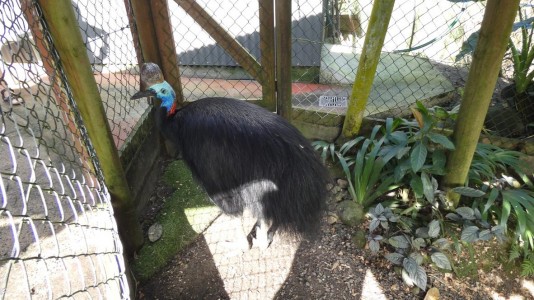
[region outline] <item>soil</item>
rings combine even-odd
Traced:
[[[225,246],[229,238],[219,231],[200,234],[196,240],[172,259],[167,266],[147,282],[137,286],[137,299],[424,299],[427,292],[405,285],[397,269],[381,255],[374,255],[367,249],[357,248],[353,236],[365,228],[351,228],[337,221],[336,211],[339,200],[347,197],[346,192],[338,186],[334,186],[322,227],[322,235],[315,240],[298,242],[276,237],[271,246],[265,249]],[[511,273],[501,266],[472,265],[471,277],[459,276],[454,273],[443,273],[430,266],[425,267],[428,277],[428,288],[436,287],[440,294],[440,299],[534,299],[534,282]],[[145,231],[159,211],[162,200],[171,190],[161,182],[154,192],[151,203],[144,218],[143,224]],[[492,244],[485,244],[474,250],[477,256],[488,256],[495,261],[500,258],[491,256]],[[233,223],[223,223],[235,227],[243,226]],[[218,226],[216,220],[210,228]]]

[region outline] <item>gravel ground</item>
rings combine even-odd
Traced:
[[[165,268],[150,280],[138,287],[137,299],[425,299],[426,292],[413,289],[404,284],[392,265],[381,256],[372,255],[369,250],[356,247],[352,237],[360,228],[350,228],[336,220],[336,212],[339,200],[345,197],[343,189],[334,186],[322,227],[322,234],[317,240],[297,242],[277,237],[268,249],[253,248],[248,250],[244,237],[252,220],[221,216],[189,246],[174,257]],[[458,278],[454,275],[441,273],[427,266],[428,286],[438,288],[441,299],[534,299],[534,282],[511,275],[499,268],[483,272],[481,268],[476,279]],[[145,216],[144,229],[148,227],[159,210],[161,199],[171,191],[161,183],[156,189],[150,205]]]

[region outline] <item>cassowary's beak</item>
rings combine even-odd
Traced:
[[[142,91],[138,92],[131,97],[130,99],[133,100],[142,98],[146,97],[155,96],[158,94],[155,91],[151,90],[144,90],[146,91]]]

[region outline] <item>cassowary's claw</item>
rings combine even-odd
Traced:
[[[249,245],[249,249],[251,249],[253,245],[253,240],[257,238],[257,230],[260,229],[260,221],[257,221],[254,225],[252,229],[247,236],[247,240]]]
[[[268,245],[267,243],[267,248],[270,247],[271,244],[273,240],[275,234],[278,228],[278,226],[272,225],[267,232],[267,239]]]

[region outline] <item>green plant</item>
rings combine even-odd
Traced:
[[[353,199],[364,207],[368,207],[371,204],[379,197],[397,187],[397,185],[393,184],[394,179],[391,175],[392,171],[385,168],[391,157],[385,157],[378,155],[386,139],[383,137],[377,140],[377,135],[382,126],[377,125],[373,129],[370,138],[358,137],[345,143],[336,151],[335,144],[322,141],[314,142],[315,149],[321,149],[321,155],[324,161],[329,153],[332,161],[338,161],[342,168],[346,176],[348,183],[348,191]],[[357,145],[359,147],[356,151]]]
[[[491,185],[485,186],[487,191],[467,188],[455,188],[454,190],[459,194],[473,198],[473,206],[482,208],[482,213],[475,207],[475,218],[479,218],[486,223],[493,221],[497,222],[502,229],[507,229],[509,224],[515,225],[514,233],[518,241],[525,241],[524,246],[534,250],[534,221],[531,213],[534,212],[534,192],[526,189],[514,188],[510,185],[509,179],[505,178],[491,182]],[[476,234],[481,233],[471,226],[473,238],[477,238]],[[448,217],[451,216],[457,218],[449,213]]]
[[[522,172],[522,154],[515,151],[505,150],[495,146],[482,144],[478,144],[469,173],[468,185],[473,187],[457,187],[453,190],[467,198],[463,202],[470,202],[477,218],[480,214],[480,219],[487,223],[492,222],[498,223],[503,229],[507,229],[510,224],[514,229],[514,233],[518,241],[524,242],[524,246],[534,250],[534,219],[532,214],[534,210],[534,196],[533,185],[528,176]]]
[[[392,251],[385,254],[385,258],[392,263],[401,267],[401,272],[403,280],[410,286],[415,285],[425,291],[427,280],[427,275],[423,265],[431,261],[437,268],[444,270],[452,270],[451,264],[448,258],[443,251],[449,248],[451,243],[446,239],[441,236],[441,221],[436,219],[432,220],[424,225],[420,226],[406,226],[402,221],[402,217],[394,213],[391,209],[379,204],[369,210],[369,215],[371,219],[368,238],[370,250],[374,253],[379,252],[381,243],[387,244]]]
[[[434,206],[438,205],[437,201],[442,195],[438,188],[438,182],[436,177],[445,174],[446,151],[455,149],[453,144],[446,135],[440,133],[440,128],[450,121],[455,115],[439,107],[427,109],[418,100],[417,108],[412,110],[417,121],[411,122],[402,119],[396,127],[394,122],[386,123],[386,136],[389,144],[384,147],[381,155],[387,157],[394,156],[395,160],[393,165],[395,182],[402,183],[411,190],[415,203],[407,209],[415,210],[425,206],[417,202],[424,198],[428,203]]]
[[[517,244],[511,244],[510,254],[507,262],[511,262],[516,260],[521,259],[521,276],[534,276],[534,253],[531,249],[526,249]]]
[[[499,241],[509,240],[514,245],[521,245],[523,253],[530,253],[534,244],[534,219],[530,216],[534,208],[534,185],[528,176],[522,172],[522,153],[503,149],[491,145],[479,144],[474,155],[466,186],[453,189],[462,196],[462,206],[450,212],[445,205],[444,193],[439,190],[438,182],[445,173],[446,153],[455,148],[447,135],[456,117],[456,110],[448,111],[439,107],[425,108],[419,101],[413,111],[415,121],[387,119],[383,125],[374,127],[369,138],[359,137],[345,143],[338,150],[335,144],[320,142],[314,144],[324,159],[331,158],[342,166],[349,180],[349,190],[355,200],[370,206],[379,199],[381,203],[369,209],[369,233],[367,237],[369,249],[376,254],[382,249],[386,251],[385,257],[400,268],[404,282],[426,289],[426,265],[431,264],[441,270],[453,270],[447,254],[460,253],[463,246],[467,247],[472,260],[462,261],[454,270],[460,272],[470,269],[476,270],[476,266],[473,243],[495,239]],[[523,254],[523,274],[534,272],[534,255]],[[383,198],[379,197],[397,187],[397,198]],[[510,232],[514,237],[508,240]]]
[[[516,44],[510,36],[509,44],[509,48],[511,51],[511,57],[514,69],[514,75],[515,89],[518,94],[524,93],[534,78],[534,71],[529,71],[534,58],[534,44],[532,38],[534,32],[533,27],[534,17],[532,17],[525,19],[525,15],[524,8],[531,8],[532,4],[521,4],[518,9],[518,13],[520,21],[513,24],[512,32],[520,30],[521,34],[520,45]],[[457,62],[463,59],[464,57],[473,53],[477,45],[479,34],[479,30],[469,36],[467,40],[463,43],[461,51],[456,57]]]
[[[512,38],[510,38],[509,45],[512,54],[511,56],[514,68],[514,79],[516,92],[520,94],[525,92],[532,81],[534,77],[534,71],[529,71],[534,58],[534,44],[532,38],[534,30],[532,30],[532,25],[534,21],[534,17],[526,19],[524,17],[524,13],[522,7],[527,7],[532,5],[521,5],[518,11],[520,22],[514,24],[513,29],[514,31],[519,29],[521,32],[521,45],[519,46],[515,44]]]
[[[366,207],[370,205],[383,195],[392,190],[404,185],[408,185],[414,193],[416,201],[425,198],[430,204],[436,205],[436,196],[440,194],[437,181],[434,175],[441,175],[445,173],[445,150],[455,149],[453,143],[444,135],[434,130],[455,116],[455,112],[451,113],[439,107],[428,109],[423,106],[421,102],[417,102],[417,110],[413,110],[417,117],[418,122],[411,122],[401,119],[386,119],[385,124],[374,126],[369,138],[360,136],[346,142],[337,150],[335,144],[322,141],[315,142],[314,147],[321,152],[321,156],[325,161],[329,156],[333,162],[339,162],[349,182],[348,190],[354,200]],[[422,205],[415,203],[411,208],[418,208]]]
[[[509,171],[513,169],[515,173],[520,173],[521,177],[524,177],[521,171],[522,167],[520,159],[522,157],[522,153],[515,151],[503,149],[493,145],[478,143],[469,172],[467,185],[473,184],[480,186],[484,185],[484,182],[495,179],[500,175]]]
[[[477,208],[473,209],[469,207],[459,207],[454,210],[456,211],[447,214],[446,217],[451,220],[462,225],[461,240],[471,243],[480,240],[485,241],[495,238],[502,242],[505,238],[505,227],[501,225],[491,226],[489,222],[483,220],[481,213]],[[467,193],[476,193],[476,191],[468,188],[461,188]],[[456,192],[460,193],[462,192],[459,187]]]

